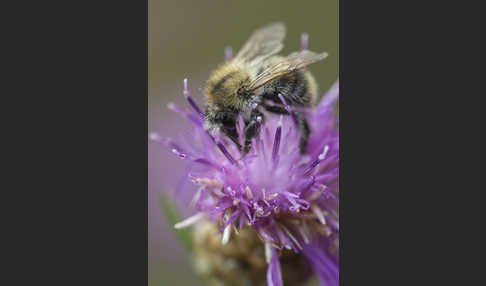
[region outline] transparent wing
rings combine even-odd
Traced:
[[[283,40],[285,36],[286,31],[285,26],[280,22],[270,24],[259,29],[254,32],[240,50],[234,59],[237,59],[249,62],[259,61],[270,56],[279,52],[283,47]]]
[[[324,59],[329,55],[325,52],[320,54],[307,50],[302,50],[304,51],[295,52],[284,58],[279,62],[268,67],[252,81],[247,88],[248,90],[252,90],[256,89],[269,82],[285,75],[295,71],[306,67],[311,64]]]

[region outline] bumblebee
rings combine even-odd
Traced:
[[[244,156],[251,150],[252,139],[259,134],[261,125],[264,121],[264,115],[260,108],[272,113],[290,115],[283,104],[303,108],[312,106],[317,98],[317,87],[314,77],[304,68],[327,57],[327,53],[317,53],[307,50],[292,53],[285,57],[276,55],[283,47],[282,43],[285,36],[285,26],[281,23],[273,23],[257,30],[253,33],[234,58],[222,65],[212,73],[206,85],[204,93],[207,103],[205,111],[206,131],[218,130],[233,141]],[[309,136],[311,131],[303,113],[295,110],[298,125],[301,134],[300,145],[300,152],[305,154]],[[241,146],[236,126],[236,122],[240,114],[245,123],[244,134],[244,146]],[[281,101],[280,96],[284,99],[285,103]]]

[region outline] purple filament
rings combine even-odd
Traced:
[[[282,130],[282,127],[283,126],[279,125],[276,130],[273,147],[272,158],[275,161],[277,158],[280,145],[280,142]]]
[[[286,110],[291,114],[293,121],[296,126],[298,126],[298,123],[297,118],[295,114],[291,108],[287,103],[284,97],[280,94],[278,95],[280,99],[284,105]]]
[[[316,179],[315,181],[315,176],[311,176],[310,182],[307,183],[302,189],[302,193],[304,193],[311,189],[311,188],[315,183]]]
[[[203,114],[197,105],[193,100],[188,91],[187,83],[187,79],[188,78],[184,79],[184,90],[183,92],[186,99],[192,107],[196,112],[197,113],[203,116]]]
[[[214,168],[218,170],[219,170],[222,168],[217,165],[211,162],[204,158],[196,158],[198,159],[194,159],[194,163],[195,162],[209,166]]]
[[[186,111],[180,108],[173,103],[172,102],[167,105],[167,106],[170,110],[175,112],[179,113],[187,119],[194,123],[196,125],[194,126],[202,127],[202,121],[200,116],[196,116],[195,114],[186,112]]]
[[[309,167],[304,173],[305,175],[309,175],[312,170],[322,161],[326,158],[325,157],[327,154],[329,148],[327,145],[324,147],[324,151],[318,156],[318,158],[313,161]]]
[[[236,161],[228,151],[224,145],[220,142],[218,142],[217,145],[218,147],[225,156],[230,162],[231,164],[236,165]]]
[[[314,160],[308,168],[304,173],[306,176],[310,174],[313,169],[320,163],[320,159],[319,158],[315,160]]]

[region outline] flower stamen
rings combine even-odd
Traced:
[[[200,212],[180,222],[175,224],[174,227],[176,229],[180,229],[185,228],[191,226],[199,221],[204,217],[204,213]]]
[[[278,155],[280,144],[281,135],[282,131],[282,116],[280,116],[280,119],[275,134],[273,147],[272,158],[275,163],[275,166],[277,163]]]
[[[310,243],[309,236],[308,238],[307,231],[307,225],[305,221],[304,221],[301,227],[298,227],[299,232],[302,237],[303,238],[305,243],[308,244]]]
[[[285,109],[290,113],[293,121],[296,126],[298,126],[298,121],[295,113],[292,108],[288,105],[284,97],[279,92],[278,96],[284,105]]]
[[[251,190],[249,186],[246,186],[245,190],[247,195],[248,200],[251,201],[253,199],[253,195]]]
[[[321,224],[326,225],[326,221],[324,215],[322,211],[318,206],[314,205],[310,207],[312,208],[311,209],[321,223]]]
[[[231,224],[228,224],[225,228],[223,233],[222,240],[223,241],[221,241],[223,245],[227,244],[230,238],[231,232]]]
[[[228,151],[225,146],[221,142],[217,142],[217,145],[220,150],[228,160],[231,164],[236,165],[237,163],[237,162]]]
[[[190,208],[194,208],[197,203],[199,200],[201,196],[202,190],[206,188],[203,186],[201,186],[196,192],[192,199],[190,203]]]
[[[272,254],[271,245],[267,240],[264,245],[265,255],[265,257],[267,264],[270,264],[272,256]]]
[[[288,229],[288,228],[283,225],[282,226],[282,227],[287,235],[288,235],[298,248],[301,250],[303,249],[301,245],[298,241],[292,234]]]
[[[320,162],[322,162],[325,158],[329,149],[329,146],[325,144],[323,152],[319,155],[317,159],[311,163],[311,164],[305,172],[304,174],[306,175],[310,175],[311,171],[317,166],[318,166]]]
[[[199,108],[190,95],[189,91],[188,90],[187,78],[185,78],[184,81],[184,88],[183,92],[184,96],[191,106],[196,112],[198,114],[202,116],[204,115]]]

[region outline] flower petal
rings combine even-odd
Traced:
[[[332,106],[337,99],[339,95],[339,81],[336,81],[329,90],[323,97],[317,109],[320,110],[323,108],[328,108],[326,107]]]
[[[310,245],[305,245],[305,246],[302,252],[305,257],[311,262],[312,267],[314,271],[318,277],[322,286],[339,286],[339,270],[337,260],[332,257],[324,250],[320,244],[315,243]]]
[[[271,260],[267,270],[267,285],[270,286],[283,286],[281,271],[280,263],[278,257],[278,255],[275,248],[272,248],[271,253]]]

